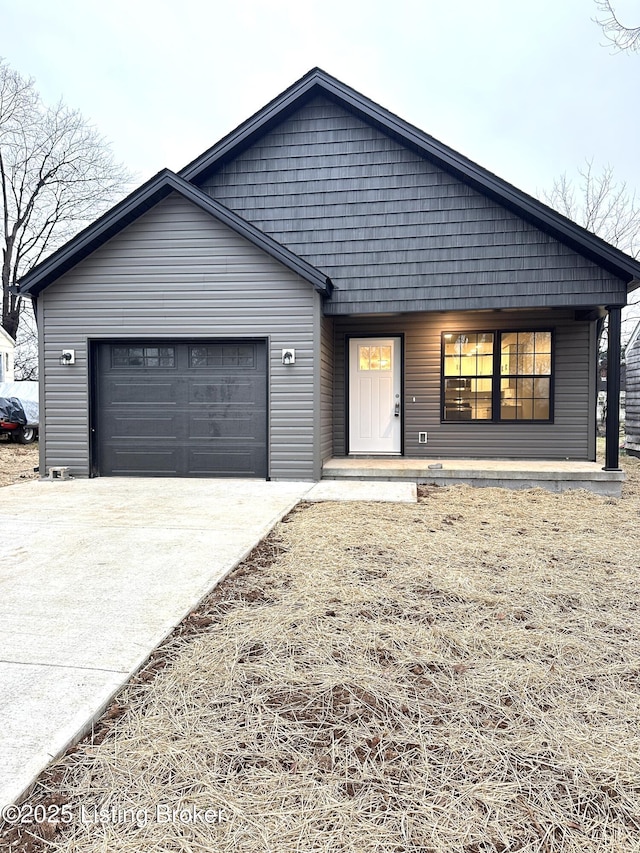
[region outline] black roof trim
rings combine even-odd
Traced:
[[[149,180],[25,275],[19,282],[19,294],[35,296],[112,237],[173,192],[177,192],[206,212],[226,225],[309,282],[321,293],[330,296],[333,286],[329,277],[232,211],[171,171],[166,168]]]
[[[520,190],[344,84],[321,69],[314,68],[220,141],[182,169],[179,174],[190,182],[198,181],[249,146],[257,139],[317,94],[323,94],[439,166],[480,191],[629,284],[640,279],[640,263],[535,198]]]

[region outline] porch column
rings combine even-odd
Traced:
[[[608,330],[607,375],[605,453],[605,463],[604,470],[619,470],[619,436],[620,420],[619,416],[620,404],[621,318],[621,307],[608,307]]]

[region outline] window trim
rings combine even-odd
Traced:
[[[520,326],[514,328],[454,329],[441,330],[440,373],[440,423],[448,425],[510,425],[547,425],[555,423],[555,378],[556,364],[555,341],[555,329],[550,327]],[[546,332],[550,334],[551,366],[549,376],[549,417],[545,419],[504,419],[500,417],[501,401],[501,348],[502,336],[506,334],[529,333]],[[445,418],[445,382],[448,377],[445,376],[445,335],[494,335],[492,382],[492,417],[488,419],[453,420]],[[533,378],[545,376],[548,374],[526,374]]]

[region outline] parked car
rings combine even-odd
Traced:
[[[37,441],[39,429],[39,409],[38,382],[26,381],[22,382],[8,382],[0,383],[0,435],[6,435],[12,441],[22,444],[29,444]]]

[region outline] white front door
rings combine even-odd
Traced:
[[[349,453],[399,454],[401,450],[401,440],[402,430],[400,338],[351,338],[349,344]]]

